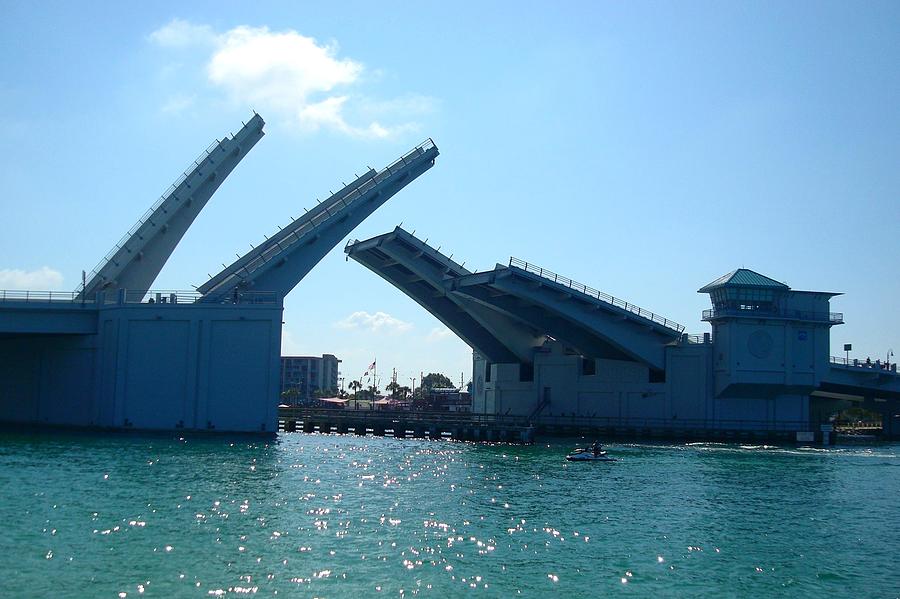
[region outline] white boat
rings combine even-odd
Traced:
[[[605,450],[601,450],[595,453],[592,448],[578,448],[566,456],[566,461],[575,461],[579,462],[584,461],[596,461],[613,462],[617,460],[609,456]]]

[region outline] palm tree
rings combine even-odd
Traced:
[[[386,386],[386,390],[391,393],[391,396],[396,399],[398,392],[401,387],[396,381],[393,381]]]
[[[358,393],[362,386],[359,381],[354,380],[349,383],[349,388],[355,393],[353,394],[355,401],[355,408],[358,409]]]

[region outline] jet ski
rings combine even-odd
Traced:
[[[606,451],[602,449],[598,442],[594,444],[595,445],[585,448],[578,448],[576,449],[564,458],[568,461],[576,462],[587,461],[596,461],[613,462],[617,460],[609,456]]]

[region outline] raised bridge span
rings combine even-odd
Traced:
[[[305,275],[367,216],[433,166],[439,150],[429,138],[382,169],[371,169],[285,226],[194,291],[148,291],[181,238],[220,185],[262,137],[264,120],[256,114],[236,134],[210,145],[167,190],[98,264],[83,287],[74,292],[0,291],[0,422],[116,429],[232,431],[272,433],[276,432],[283,300]]]

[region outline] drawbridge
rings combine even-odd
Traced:
[[[77,300],[93,299],[99,291],[123,289],[148,290],[190,226],[225,179],[263,136],[264,121],[257,113],[237,133],[210,145],[147,211],[90,273],[83,288],[77,290]]]
[[[658,371],[665,369],[665,346],[680,337],[685,327],[637,306],[514,258],[506,265],[498,265],[491,271],[469,272],[399,227],[392,233],[349,244],[345,250],[348,255],[396,286],[436,317],[474,349],[491,362],[531,362],[534,351],[548,336],[563,342],[585,356],[639,361]]]
[[[447,292],[444,286],[447,281],[472,273],[398,226],[394,231],[365,241],[352,241],[345,249],[347,255],[391,283],[433,315],[472,348],[491,362],[530,362],[533,348],[541,346],[545,338],[540,332],[508,316]]]
[[[0,292],[0,421],[37,425],[100,427],[104,429],[233,431],[273,433],[277,427],[283,299],[318,262],[373,211],[434,165],[439,150],[429,138],[381,170],[371,169],[283,228],[192,292],[148,290],[186,232],[218,187],[263,136],[264,119],[255,114],[237,133],[208,147],[97,265],[81,288],[73,292]]]
[[[432,167],[439,152],[431,139],[420,144],[380,171],[371,169],[313,208],[284,227],[200,286],[198,290],[203,296],[200,301],[217,302],[233,297],[238,298],[246,291],[263,290],[286,294],[334,247],[361,222],[385,202],[424,172]]]

